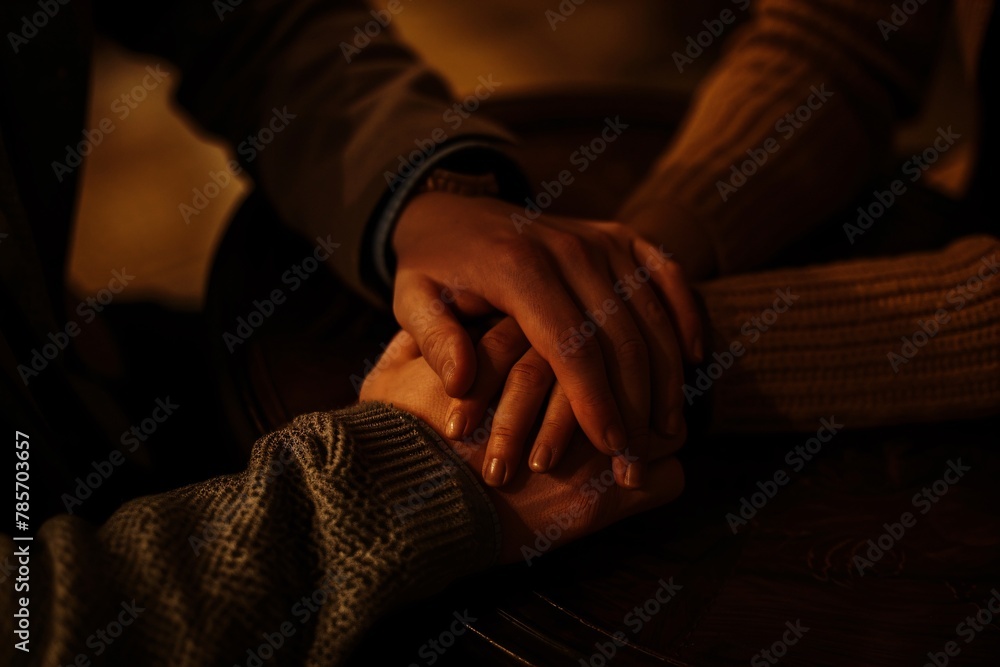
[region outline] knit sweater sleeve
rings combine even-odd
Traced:
[[[859,428],[989,417],[1000,415],[1000,239],[994,236],[969,236],[939,251],[889,258],[854,260],[802,268],[782,269],[714,280],[697,286],[709,314],[711,338],[707,363],[690,378],[684,390],[693,409],[710,407],[712,427],[718,431],[815,431],[824,419]]]
[[[928,0],[898,28],[890,19],[891,6],[865,0],[754,0],[751,20],[733,35],[725,54],[699,89],[675,140],[620,212],[622,220],[654,226],[644,231],[665,242],[696,279],[757,268],[851,200],[874,175],[887,156],[893,124],[918,110],[942,33],[948,3]]]
[[[3,583],[0,663],[43,665],[246,665],[250,664],[339,665],[365,630],[393,604],[435,591],[453,579],[491,564],[498,548],[498,525],[493,507],[468,470],[422,422],[383,404],[366,404],[339,412],[309,414],[257,443],[246,471],[127,503],[98,530],[69,515],[46,521],[32,543],[0,537],[0,563],[26,545],[30,550],[30,592],[13,594],[13,576]],[[30,654],[13,648],[15,599],[30,595],[31,629]]]

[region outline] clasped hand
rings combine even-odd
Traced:
[[[659,440],[649,453],[645,484],[640,489],[624,489],[609,479],[608,457],[587,444],[581,433],[572,434],[563,464],[543,475],[523,470],[511,471],[509,483],[502,488],[487,487],[500,521],[501,535],[500,561],[508,563],[539,554],[531,548],[536,539],[536,530],[545,533],[552,525],[558,525],[558,546],[601,529],[626,517],[674,500],[684,490],[683,468],[672,454],[679,444],[677,440]],[[442,425],[450,413],[453,399],[446,395],[440,381],[408,332],[402,331],[388,345],[384,358],[366,379],[361,391],[361,400],[387,402],[418,417],[441,433]],[[483,466],[490,455],[479,437],[449,441],[462,458],[475,468]],[[509,317],[494,328],[512,332],[516,326]],[[485,348],[483,358],[492,362],[494,352],[502,352],[502,348]]]
[[[513,224],[512,214],[524,211],[499,200],[430,193],[418,196],[405,209],[392,239],[397,262],[393,312],[451,398],[446,407],[424,405],[431,395],[413,396],[417,414],[452,440],[464,439],[477,430],[491,401],[499,394],[483,464],[483,478],[490,486],[501,486],[513,480],[523,451],[534,434],[529,463],[536,472],[551,471],[564,454],[578,426],[595,448],[611,458],[617,484],[633,488],[641,486],[653,451],[679,447],[686,435],[683,411],[683,363],[701,360],[701,329],[695,303],[677,264],[666,254],[621,224],[541,215],[528,226]],[[496,313],[507,315],[474,343],[463,321]],[[367,395],[399,403],[397,394],[408,392],[401,384],[376,397],[369,382]]]

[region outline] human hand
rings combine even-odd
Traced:
[[[479,423],[486,413],[487,406],[500,394],[499,402],[493,414],[482,474],[485,482],[492,486],[500,486],[513,477],[521,458],[524,445],[536,433],[529,460],[530,469],[541,474],[555,468],[570,444],[578,425],[567,397],[545,360],[531,347],[515,321],[508,316],[495,324],[477,343],[478,373],[472,389],[461,399],[453,399],[449,414],[458,409],[469,415],[472,423]],[[615,479],[621,487],[635,488],[642,484],[643,465],[631,449],[626,449],[623,455],[613,457],[611,461]],[[666,437],[653,431],[650,435],[650,444],[659,452],[673,452],[680,448],[687,435],[683,422],[678,433]],[[448,431],[443,424],[435,424],[442,431]],[[654,393],[653,404],[655,411],[658,398]],[[539,414],[544,413],[539,424]]]
[[[477,353],[458,317],[483,315],[497,311],[513,316],[542,363],[510,364],[512,388],[525,388],[553,377],[586,437],[608,456],[628,449],[636,458],[633,482],[640,479],[652,432],[676,436],[684,430],[682,348],[689,361],[700,359],[700,323],[694,302],[675,263],[623,225],[541,215],[520,234],[509,216],[522,210],[497,200],[428,192],[415,198],[405,209],[392,239],[398,261],[393,311],[403,328],[410,332],[451,397],[465,397],[478,376]],[[457,440],[475,429],[479,421],[469,417],[462,402],[447,419],[447,434]],[[519,451],[525,443],[513,441],[526,430],[501,423],[492,436],[495,451]],[[506,467],[496,475],[500,484],[509,481],[514,467]],[[519,347],[508,339],[492,343],[510,351]],[[651,396],[658,396],[664,409],[651,411]]]
[[[512,471],[510,483],[502,489],[487,488],[500,519],[502,535],[501,558],[502,562],[512,562],[537,551],[524,551],[533,548],[537,531],[545,532],[551,525],[559,526],[559,545],[599,530],[630,515],[667,503],[677,498],[683,490],[684,476],[682,468],[670,449],[654,447],[650,457],[644,489],[625,489],[616,485],[607,457],[591,446],[578,434],[573,440],[564,463],[558,470],[546,475],[532,474],[524,469]],[[440,381],[420,353],[412,337],[404,331],[392,340],[386,352],[386,361],[370,374],[361,389],[361,400],[386,402],[415,415],[440,433],[440,425],[448,414],[451,399],[443,392]],[[460,456],[474,469],[482,468],[488,449],[474,439],[467,439],[463,442],[450,441]]]

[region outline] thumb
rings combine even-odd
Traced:
[[[394,313],[399,323],[413,338],[420,351],[443,384],[447,394],[452,397],[461,397],[469,390],[475,377],[476,367],[475,352],[470,337],[442,296],[436,283],[424,277],[401,273],[397,276],[393,307]]]

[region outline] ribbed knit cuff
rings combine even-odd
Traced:
[[[407,413],[382,403],[368,402],[338,412],[338,420],[348,430],[356,448],[355,453],[398,521],[403,541],[411,557],[408,564],[412,580],[405,597],[411,598],[437,590],[459,577],[487,568],[496,562],[500,546],[500,523],[494,506],[466,463],[426,424]]]
[[[777,270],[720,279],[697,286],[710,317],[706,363],[689,378],[685,391],[689,404],[710,399],[714,431],[806,431],[817,427],[821,419],[837,418],[852,428],[989,417],[1000,413],[1000,240],[987,235],[964,238],[939,251],[888,258],[856,260],[809,267]]]

